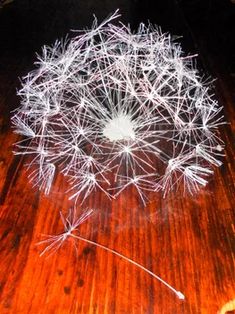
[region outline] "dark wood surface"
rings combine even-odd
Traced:
[[[180,189],[163,199],[161,194],[151,195],[150,200],[146,207],[142,206],[134,191],[129,190],[113,202],[97,192],[93,194],[86,206],[98,209],[81,227],[80,234],[85,237],[115,250],[136,261],[154,272],[184,294],[186,300],[180,300],[162,284],[143,271],[121,259],[94,246],[78,241],[76,251],[72,241],[67,241],[63,247],[49,257],[39,255],[44,246],[35,245],[43,238],[42,234],[58,234],[63,231],[59,210],[65,212],[72,204],[67,199],[63,177],[58,175],[51,193],[47,198],[28,182],[23,158],[13,156],[12,147],[19,137],[13,133],[10,124],[10,111],[20,103],[15,94],[15,89],[19,84],[18,77],[27,72],[32,65],[32,55],[16,52],[1,54],[0,73],[0,211],[0,313],[28,313],[32,314],[57,313],[134,313],[199,314],[232,313],[235,296],[235,280],[234,262],[235,238],[234,211],[235,207],[234,180],[234,100],[235,92],[233,80],[207,51],[202,43],[201,48],[206,69],[218,78],[216,85],[216,96],[224,107],[225,118],[230,123],[220,128],[221,136],[226,144],[224,162],[223,166],[216,170],[208,185],[195,196],[183,196]]]

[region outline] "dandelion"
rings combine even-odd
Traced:
[[[123,24],[111,25],[111,21],[119,16],[117,11],[98,26],[96,18],[90,30],[76,31],[74,38],[61,42],[57,40],[53,47],[44,46],[36,64],[37,68],[22,79],[22,87],[17,94],[21,97],[21,106],[14,111],[12,120],[16,133],[25,137],[16,144],[15,154],[33,156],[27,167],[33,171],[29,178],[48,194],[52,185],[55,172],[61,172],[71,185],[68,191],[70,199],[86,198],[97,188],[110,197],[118,196],[127,186],[134,186],[145,204],[144,192],[149,191],[163,191],[164,196],[181,182],[190,193],[196,192],[200,186],[205,186],[214,168],[220,166],[223,147],[223,143],[217,132],[218,127],[224,123],[220,108],[210,91],[210,83],[201,78],[195,67],[194,56],[183,54],[180,45],[174,42],[169,34],[163,34],[159,28],[141,23],[135,34]],[[118,192],[111,195],[114,190]]]

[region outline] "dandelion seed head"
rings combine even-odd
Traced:
[[[182,183],[185,189],[192,193],[198,191],[201,186],[205,186],[212,171],[212,167],[220,166],[224,142],[219,137],[217,129],[224,122],[220,107],[211,92],[210,82],[203,79],[195,67],[194,56],[188,56],[183,53],[179,44],[174,42],[169,34],[163,34],[159,28],[141,23],[135,34],[123,24],[114,25],[110,22],[119,16],[115,13],[99,25],[96,20],[90,30],[79,31],[71,40],[58,41],[52,46],[44,46],[41,54],[36,62],[37,68],[22,79],[22,87],[18,93],[21,98],[21,106],[15,110],[12,119],[15,132],[25,137],[17,143],[15,154],[32,156],[28,168],[33,169],[30,178],[39,189],[49,193],[56,172],[61,172],[71,185],[68,192],[73,194],[68,198],[86,197],[98,188],[108,196],[116,197],[130,184],[134,185],[143,201],[145,191],[163,191],[164,196],[178,184]],[[114,175],[114,180],[110,180],[110,175]],[[110,186],[110,182],[114,182],[114,186]]]

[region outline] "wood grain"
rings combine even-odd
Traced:
[[[234,299],[235,295],[234,280],[235,276],[234,265],[235,239],[234,211],[235,205],[234,182],[234,108],[233,98],[235,90],[227,76],[221,74],[218,67],[216,92],[220,102],[224,107],[225,118],[231,123],[221,127],[220,132],[226,144],[226,153],[223,166],[216,170],[207,187],[194,196],[184,195],[180,189],[163,199],[161,194],[150,196],[150,200],[146,207],[142,206],[134,190],[130,189],[113,202],[98,192],[94,193],[84,206],[96,208],[96,213],[80,227],[80,235],[116,250],[136,261],[151,270],[185,294],[186,299],[181,301],[163,285],[141,270],[121,259],[103,250],[79,241],[75,250],[72,241],[67,241],[63,247],[49,257],[39,255],[44,247],[36,245],[43,238],[42,234],[58,234],[64,230],[59,215],[60,209],[65,213],[72,204],[68,201],[65,193],[66,187],[62,176],[57,176],[50,196],[46,197],[34,188],[28,181],[24,166],[25,160],[12,154],[12,146],[18,138],[10,128],[10,110],[20,103],[15,94],[15,89],[18,84],[17,76],[27,72],[32,59],[16,55],[0,57],[3,65],[0,77],[1,132],[0,137],[0,298],[0,313],[34,314],[55,313],[120,313],[147,314],[153,313],[180,314],[209,314],[218,313],[226,303]]]

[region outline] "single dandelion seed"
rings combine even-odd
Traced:
[[[93,214],[95,210],[90,209],[83,212],[79,218],[77,218],[77,212],[75,208],[71,208],[66,218],[61,212],[61,218],[64,228],[64,232],[58,235],[50,235],[45,237],[47,238],[43,240],[39,242],[38,241],[38,245],[45,245],[45,249],[41,252],[40,256],[47,254],[49,256],[58,250],[69,238],[75,240],[80,240],[87,243],[95,246],[106,251],[115,255],[134,265],[147,273],[159,281],[164,285],[169,288],[172,292],[176,294],[179,299],[184,300],[185,298],[182,292],[178,291],[161,278],[147,268],[131,259],[120,253],[103,245],[85,238],[80,235],[78,230],[79,226]]]

